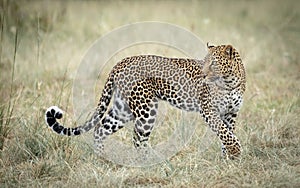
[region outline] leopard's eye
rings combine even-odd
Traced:
[[[217,65],[217,61],[215,60],[213,60],[210,65],[210,68],[212,66],[216,66]]]
[[[212,61],[209,65],[209,69],[210,71],[214,71],[216,69],[217,61]]]

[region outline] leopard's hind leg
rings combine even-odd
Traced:
[[[100,155],[104,155],[104,145],[103,141],[110,135],[116,132],[120,129],[124,127],[124,124],[135,119],[132,113],[124,99],[121,94],[117,91],[116,91],[114,96],[114,100],[112,108],[110,109],[108,113],[96,127],[95,126],[94,136],[95,152]]]
[[[140,116],[136,117],[134,130],[133,141],[135,147],[139,150],[145,150],[145,152],[147,152],[146,150],[150,148],[149,139],[150,135],[153,129],[155,123],[158,105],[158,101],[155,97],[153,100],[145,105],[143,109],[136,109],[136,110],[139,115]]]
[[[149,142],[149,138],[154,126],[156,118],[158,106],[158,100],[155,94],[155,89],[153,85],[152,81],[149,77],[149,79],[141,80],[135,83],[131,92],[131,96],[128,97],[129,106],[134,115],[135,119],[135,124],[133,138],[133,144],[137,149],[139,153],[143,155],[148,153],[150,148],[148,147],[150,146]]]

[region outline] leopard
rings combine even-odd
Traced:
[[[235,126],[237,117],[243,102],[243,98],[246,86],[246,75],[244,66],[241,59],[240,53],[231,45],[209,45],[207,42],[207,53],[204,59],[166,57],[155,55],[138,55],[124,58],[113,67],[105,81],[104,87],[98,104],[88,120],[84,123],[76,127],[66,127],[57,121],[63,117],[63,112],[58,106],[52,106],[47,109],[45,113],[45,120],[49,128],[60,135],[73,136],[80,135],[94,128],[94,142],[95,152],[101,155],[104,153],[104,142],[106,138],[121,129],[127,123],[133,121],[134,125],[132,139],[134,147],[138,150],[146,150],[150,148],[149,138],[154,127],[158,110],[159,101],[165,101],[176,108],[190,112],[197,112],[203,117],[204,121],[208,126],[216,135],[221,143],[221,151],[224,156],[231,159],[238,158],[241,154],[242,150],[240,142],[235,133]],[[113,97],[112,105],[110,104]]]

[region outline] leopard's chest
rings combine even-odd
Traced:
[[[212,101],[214,107],[218,110],[221,115],[224,115],[228,113],[234,113],[238,112],[242,105],[243,101],[242,95],[236,90],[234,90],[230,92],[219,92],[216,96]]]

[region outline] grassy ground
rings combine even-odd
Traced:
[[[0,56],[1,81],[0,88],[1,95],[0,108],[0,187],[38,187],[42,186],[57,187],[130,187],[134,186],[143,187],[161,186],[170,187],[300,187],[300,129],[300,66],[299,62],[300,6],[299,1],[190,1],[168,1],[164,2],[154,1],[117,1],[113,3],[105,2],[61,2],[39,1],[27,2],[2,0],[0,10],[1,15]],[[189,144],[175,156],[160,164],[144,168],[125,167],[99,159],[94,154],[90,143],[85,141],[86,137],[70,138],[61,137],[51,133],[46,127],[44,120],[44,112],[47,107],[54,104],[60,106],[67,112],[63,122],[70,125],[77,119],[72,116],[72,84],[82,57],[88,48],[95,40],[119,26],[140,21],[161,21],[176,24],[191,31],[203,40],[217,44],[230,43],[241,52],[247,71],[247,90],[244,104],[237,122],[237,133],[243,146],[243,154],[240,160],[231,161],[223,160],[220,156],[220,145],[215,138],[204,153],[200,147],[201,135],[204,126],[203,122],[197,123],[197,129]],[[175,55],[172,50],[156,50],[161,55]],[[147,48],[141,47],[138,52],[148,53]],[[168,124],[172,124],[173,116],[169,115]],[[97,92],[103,87],[97,85]],[[130,51],[136,53],[135,48]]]

